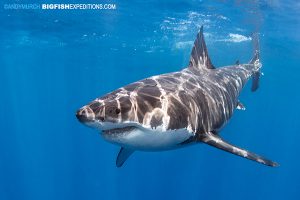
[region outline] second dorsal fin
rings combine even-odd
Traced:
[[[189,65],[189,67],[199,69],[197,70],[206,69],[213,69],[215,68],[212,64],[210,59],[208,53],[204,38],[203,31],[203,27],[202,25],[200,31],[197,35],[197,37],[194,43],[194,45],[191,54]]]

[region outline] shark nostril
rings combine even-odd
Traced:
[[[81,122],[83,123],[88,121],[87,116],[86,117],[85,112],[80,110],[80,112],[79,110],[76,114],[77,119]]]
[[[94,114],[91,109],[87,106],[85,106],[83,107],[76,112],[76,116],[79,121],[83,123],[90,122],[94,120]]]

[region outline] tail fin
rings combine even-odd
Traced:
[[[252,36],[252,38],[254,49],[254,55],[250,62],[249,63],[254,65],[254,72],[252,76],[252,84],[251,91],[256,91],[259,87],[259,81],[261,73],[260,70],[261,66],[262,66],[260,62],[260,55],[259,42],[259,38],[258,33],[254,33]]]

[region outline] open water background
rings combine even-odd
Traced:
[[[6,200],[101,199],[134,199],[138,200],[169,199],[229,199],[300,199],[299,122],[299,110],[300,95],[299,91],[300,23],[300,4],[297,0],[233,1],[117,1],[107,2],[117,4],[117,10],[5,10],[3,4],[11,3],[100,3],[96,0],[42,1],[15,1],[1,0],[0,25],[0,199]],[[261,56],[264,75],[261,80],[261,86],[257,92],[251,94],[249,84],[242,93],[239,100],[247,107],[246,111],[237,111],[230,122],[221,133],[225,139],[235,144],[279,162],[280,167],[274,168],[267,167],[204,145],[197,145],[173,151],[151,153],[137,152],[120,168],[115,168],[115,158],[120,148],[104,141],[95,130],[89,129],[78,122],[74,114],[77,109],[95,98],[129,83],[153,75],[180,70],[188,64],[189,56],[195,36],[202,24],[209,52],[214,65],[219,67],[232,64],[238,59],[242,63],[248,62],[252,56],[252,47],[250,36],[253,32],[260,32]]]

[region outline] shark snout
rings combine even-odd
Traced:
[[[76,116],[78,120],[82,123],[84,123],[93,122],[95,119],[95,115],[92,109],[89,106],[85,106],[81,108],[76,112]]]

